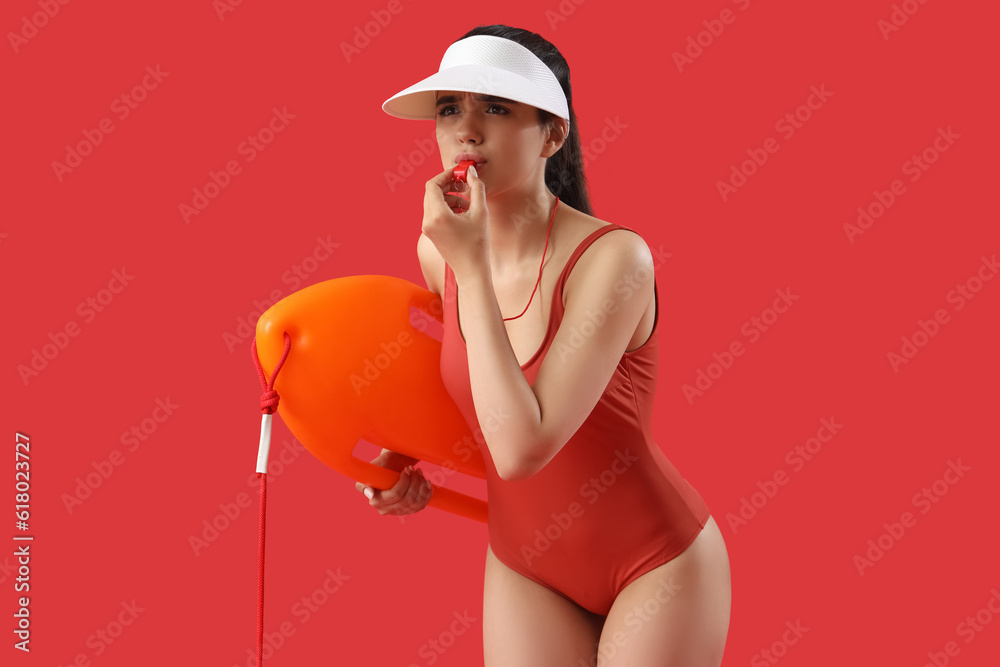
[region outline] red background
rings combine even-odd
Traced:
[[[982,609],[1000,582],[996,537],[997,345],[1000,281],[990,279],[960,310],[946,296],[1000,250],[996,205],[996,8],[989,3],[926,3],[885,39],[877,24],[903,8],[888,1],[837,3],[699,1],[664,5],[590,2],[402,3],[398,14],[386,14],[387,3],[243,3],[220,16],[211,2],[71,2],[33,33],[23,21],[42,10],[36,1],[11,0],[3,8],[4,215],[0,224],[0,273],[4,286],[2,430],[8,449],[0,496],[12,511],[14,432],[32,437],[31,654],[24,655],[6,630],[3,664],[69,665],[80,653],[101,666],[147,664],[243,665],[254,648],[258,514],[252,478],[259,426],[259,387],[245,338],[232,350],[223,339],[267,297],[349,274],[391,274],[424,285],[416,256],[424,182],[442,169],[437,150],[394,190],[385,181],[420,141],[433,140],[433,123],[399,120],[380,111],[382,100],[435,71],[446,46],[477,24],[503,23],[540,32],[568,58],[582,139],[596,157],[586,167],[597,218],[631,227],[672,256],[657,268],[663,348],[655,434],[666,455],[703,496],[724,532],[732,565],[734,608],[724,664],[763,664],[760,652],[782,642],[786,621],[810,628],[780,661],[784,665],[921,664],[951,640],[961,648],[954,665],[988,665],[1000,654],[1000,618],[966,641],[956,626]],[[482,590],[486,527],[433,509],[401,521],[373,511],[350,481],[304,452],[268,484],[267,632],[290,620],[295,630],[267,664],[482,665]],[[234,158],[243,171],[188,224],[177,208]],[[894,370],[887,357],[941,307],[951,317],[911,360]],[[737,339],[747,351],[691,403],[681,389]],[[897,178],[907,190],[852,244],[843,229]],[[716,185],[770,137],[780,148],[724,202]],[[786,287],[801,298],[755,343],[740,330]],[[844,427],[803,469],[794,471],[784,455],[813,435],[826,416]],[[253,502],[197,556],[188,541],[242,492]],[[108,117],[115,129],[61,181],[51,165]],[[917,520],[862,577],[853,562],[907,510]],[[237,152],[240,142],[266,125],[275,107],[296,116],[252,162]],[[682,72],[672,58],[726,8],[736,17]],[[117,449],[125,461],[70,513],[63,497]],[[306,623],[292,606],[322,585],[328,568],[351,577]],[[76,309],[123,268],[135,278],[90,322]],[[745,525],[733,525],[742,501],[782,469],[790,479]],[[119,440],[167,398],[179,407],[132,453]],[[0,627],[11,628],[15,602],[12,539],[0,558]],[[951,459],[971,468],[923,515],[911,499],[943,476]],[[80,330],[38,374],[23,380],[19,369],[72,321]],[[960,136],[914,183],[902,165],[933,145],[939,127]],[[147,65],[169,74],[122,120],[112,101],[142,82]],[[789,138],[774,123],[808,101],[812,85],[833,93]],[[99,656],[92,637],[133,600],[143,611]],[[281,277],[316,249],[318,236],[340,246],[296,286]],[[464,610],[477,620],[444,654],[426,650]],[[341,51],[374,16],[392,19],[348,61]],[[597,141],[609,119],[625,125],[610,143]],[[273,451],[292,438],[278,418]]]

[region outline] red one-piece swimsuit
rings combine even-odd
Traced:
[[[596,614],[607,615],[618,593],[633,580],[679,555],[693,542],[711,515],[708,507],[697,491],[683,478],[652,439],[651,421],[658,370],[658,334],[659,304],[654,281],[656,312],[652,333],[642,346],[624,353],[600,400],[580,428],[545,467],[529,478],[507,481],[500,478],[487,446],[480,446],[487,472],[488,530],[491,550],[503,564]],[[441,371],[443,383],[475,434],[482,438],[471,390],[466,344],[459,327],[457,288],[452,270],[446,263]],[[547,330],[540,348],[521,369],[532,385],[563,317],[563,287],[578,258],[600,236],[616,229],[633,230],[611,223],[594,231],[579,244],[560,274],[554,290]]]

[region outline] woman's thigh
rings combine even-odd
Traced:
[[[485,571],[483,625],[485,667],[582,667],[596,665],[597,646],[604,618],[587,610],[506,566],[499,560],[488,545]]]
[[[608,614],[599,644],[599,667],[718,667],[721,663],[729,627],[731,606],[731,575],[728,554],[721,532],[713,517],[709,521],[692,544],[679,556],[634,580],[620,592]]]

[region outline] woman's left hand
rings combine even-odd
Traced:
[[[431,240],[444,260],[451,268],[456,277],[472,275],[489,266],[489,217],[485,193],[485,184],[474,173],[474,166],[468,169],[466,187],[463,193],[470,197],[470,203],[455,195],[444,194],[451,191],[454,179],[454,166],[437,175],[426,183],[425,191],[422,233]],[[467,206],[467,210],[461,212],[460,203]]]

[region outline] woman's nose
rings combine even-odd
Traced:
[[[477,141],[481,138],[481,129],[477,120],[468,114],[464,114],[462,118],[458,120],[457,137],[464,142]]]

